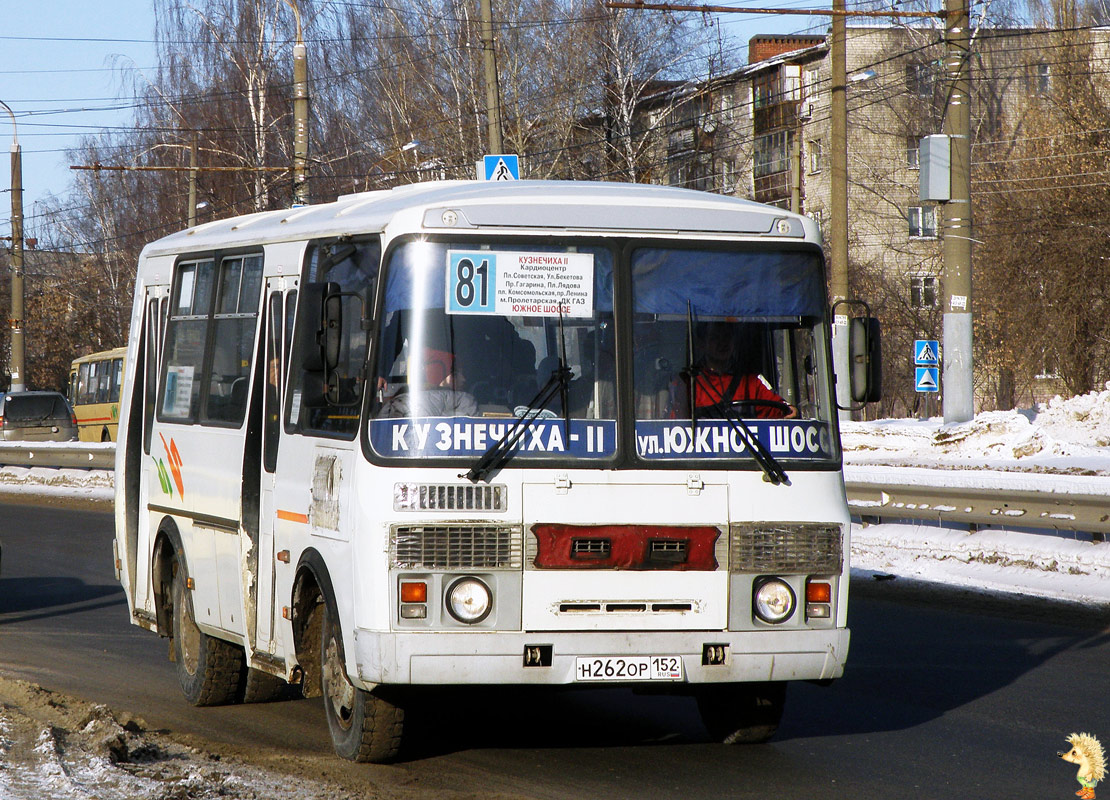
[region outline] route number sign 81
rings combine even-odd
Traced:
[[[447,300],[449,313],[477,313],[492,314],[495,310],[496,255],[492,253],[473,253],[451,252],[449,261],[447,279]]]

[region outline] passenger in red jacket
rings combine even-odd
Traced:
[[[694,372],[694,403],[698,418],[721,418],[725,416],[725,408],[730,407],[741,416],[776,419],[798,417],[798,411],[773,390],[769,382],[763,375],[743,370],[740,362],[740,348],[733,325],[722,322],[714,322],[709,324]],[[671,388],[674,399],[675,417],[689,417],[689,376],[685,376]]]

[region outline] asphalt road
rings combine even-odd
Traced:
[[[111,570],[112,516],[106,512],[3,503],[0,508],[3,560],[0,578],[0,673],[138,714],[152,727],[190,736],[214,749],[268,763],[297,762],[300,771],[376,797],[691,798],[874,798],[1074,797],[1076,768],[1056,758],[1068,732],[1089,731],[1110,745],[1110,622],[1101,611],[929,589],[899,581],[854,580],[850,619],[853,637],[847,676],[829,687],[792,685],[782,728],[771,744],[731,748],[709,742],[690,699],[635,695],[623,689],[538,693],[505,689],[434,696],[412,723],[421,741],[398,765],[353,765],[332,757],[320,701],[295,701],[196,710],[182,701],[163,640],[128,624],[124,598]]]

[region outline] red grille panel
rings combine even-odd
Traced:
[[[721,531],[713,526],[601,525],[541,524],[533,525],[532,531],[536,538],[537,548],[534,566],[541,569],[576,569],[714,571],[719,567],[715,554],[715,545]]]

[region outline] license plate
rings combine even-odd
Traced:
[[[682,658],[675,656],[628,656],[624,657],[576,657],[576,681],[640,681],[651,680],[678,681],[683,679]]]

